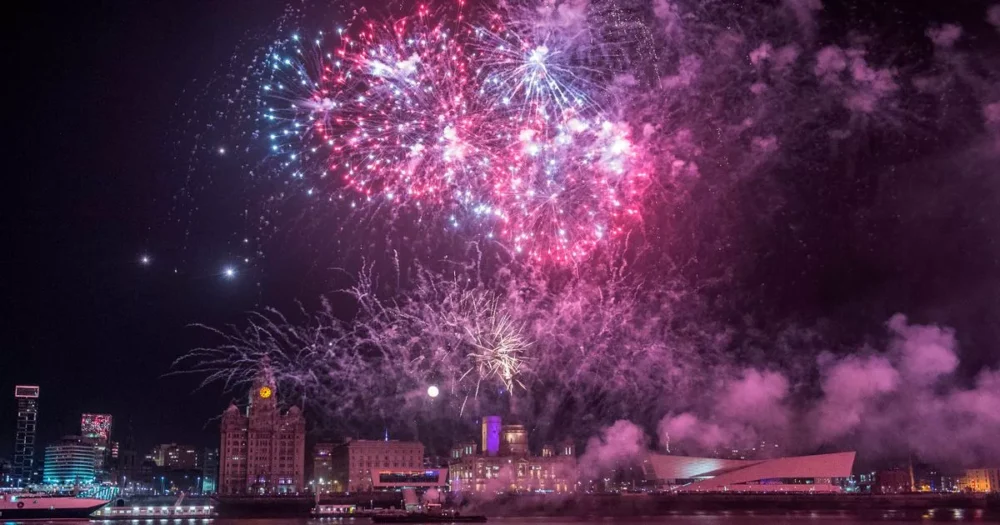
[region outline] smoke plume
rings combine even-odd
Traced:
[[[699,413],[686,412],[665,417],[658,426],[661,442],[703,452],[722,446],[748,446],[762,439],[808,435],[806,441],[788,441],[797,452],[813,452],[827,448],[856,448],[870,455],[886,456],[913,453],[922,459],[939,463],[968,465],[1000,456],[1000,383],[1000,371],[984,370],[970,386],[964,386],[955,373],[960,364],[954,330],[937,326],[910,324],[905,316],[898,313],[887,322],[890,341],[884,352],[868,350],[842,357],[822,353],[816,362],[820,377],[821,396],[797,411],[789,408],[789,381],[780,372],[747,370],[741,376],[730,381],[712,407]]]

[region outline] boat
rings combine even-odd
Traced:
[[[442,510],[434,512],[395,512],[374,514],[370,519],[374,523],[483,523],[487,521],[486,516],[478,515],[462,515],[458,512],[453,510]]]
[[[36,492],[10,492],[0,494],[0,521],[65,519],[70,518],[87,519],[94,512],[108,504],[109,500],[95,498],[79,497],[68,495],[52,495]]]

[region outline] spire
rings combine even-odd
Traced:
[[[266,357],[262,360],[260,369],[253,382],[253,386],[249,394],[249,404],[251,407],[261,404],[273,406],[276,404],[277,390],[273,372],[268,359]]]

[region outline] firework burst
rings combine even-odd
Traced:
[[[470,306],[466,317],[465,332],[473,349],[468,355],[475,361],[475,366],[463,374],[463,379],[475,370],[477,374],[476,396],[482,381],[497,378],[509,392],[513,389],[515,384],[525,387],[518,377],[524,362],[523,355],[530,345],[523,334],[523,328],[511,318],[509,314],[503,311],[498,298],[489,295],[472,295],[468,300]]]
[[[271,131],[266,133],[270,152],[288,178],[299,181],[307,193],[356,208],[368,206],[411,207],[441,217],[448,228],[467,230],[536,261],[581,261],[601,242],[625,232],[639,219],[638,207],[650,179],[640,145],[633,141],[628,124],[613,121],[598,105],[588,66],[576,64],[551,36],[520,36],[491,14],[480,26],[464,22],[462,16],[434,13],[421,7],[415,15],[385,23],[365,22],[308,40],[296,34],[268,56],[270,76],[262,85],[261,118]]]

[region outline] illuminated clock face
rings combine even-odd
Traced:
[[[259,394],[260,398],[265,399],[271,397],[272,393],[272,391],[270,387],[264,386],[259,389]]]

